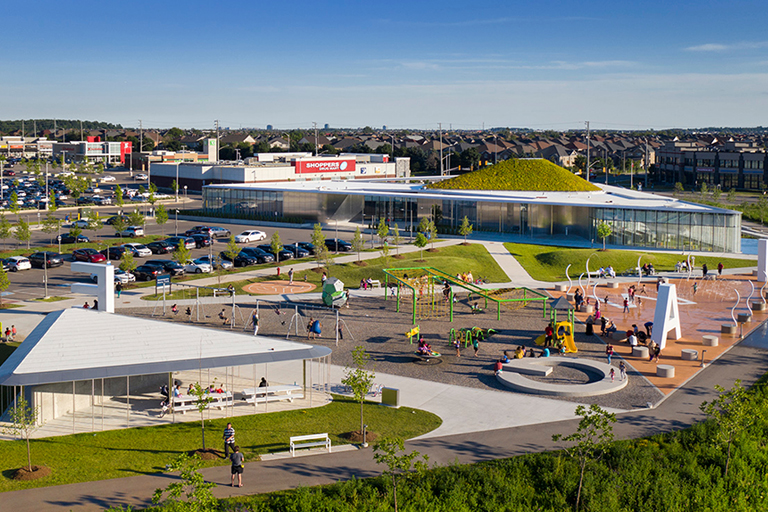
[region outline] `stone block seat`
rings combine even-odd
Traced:
[[[674,378],[675,374],[675,367],[671,365],[659,364],[657,366],[656,373],[657,377],[666,378]]]
[[[517,359],[503,365],[503,371],[497,375],[497,380],[504,385],[515,391],[523,393],[549,396],[570,397],[596,396],[612,393],[625,387],[628,383],[628,378],[622,381],[618,379],[618,369],[606,363],[586,359],[555,356],[546,358],[527,358]],[[554,366],[565,366],[598,376],[598,380],[584,384],[577,383],[571,384],[557,384],[532,380],[524,376],[524,372],[530,375],[537,367],[548,368],[548,374],[552,372]],[[613,367],[617,377],[612,383],[610,377],[610,371]]]
[[[759,301],[753,301],[751,306],[753,311],[759,311],[761,312],[766,311],[767,307],[766,309],[767,304],[765,302]]]
[[[563,284],[555,284],[554,286],[554,290],[560,292],[564,292],[567,290],[567,286]]]
[[[717,336],[711,335],[704,335],[702,338],[702,344],[705,346],[710,346],[714,347],[719,345],[719,339]]]
[[[721,334],[725,335],[732,336],[736,335],[737,331],[737,326],[732,324],[722,324],[721,327]]]
[[[740,323],[750,323],[752,320],[752,315],[748,313],[739,313],[737,316],[737,322]]]
[[[644,358],[648,358],[649,356],[649,350],[647,346],[634,346],[636,347],[632,347],[632,355],[633,357]]]
[[[694,361],[698,360],[698,350],[692,349],[682,349],[681,352],[681,359],[684,360],[690,361]]]
[[[610,289],[617,289],[619,288],[619,284],[620,283],[611,281],[612,282],[607,282],[605,286]]]

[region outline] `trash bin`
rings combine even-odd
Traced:
[[[593,325],[591,322],[587,322],[586,325],[586,334],[589,335],[593,335]]]

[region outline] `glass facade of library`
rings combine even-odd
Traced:
[[[314,222],[343,221],[369,226],[383,219],[391,226],[397,224],[404,232],[426,217],[433,219],[443,232],[456,231],[466,215],[475,231],[507,233],[524,237],[575,236],[598,243],[597,226],[602,222],[610,222],[614,233],[606,239],[606,244],[653,248],[723,252],[740,252],[741,216],[720,211],[693,213],[665,210],[605,208],[496,201],[468,201],[450,198],[408,197],[384,195],[362,195],[218,188],[205,187],[203,208],[209,213],[259,220],[269,219]]]

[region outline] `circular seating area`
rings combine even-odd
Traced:
[[[698,360],[698,350],[692,349],[682,349],[681,352],[681,359],[683,360],[690,361],[694,361]]]
[[[503,371],[497,375],[497,380],[514,391],[531,394],[551,396],[571,397],[597,396],[615,392],[626,387],[629,379],[619,380],[618,375],[618,369],[606,363],[582,358],[554,357],[547,358],[525,358],[512,361],[503,365]],[[555,366],[565,366],[589,373],[597,375],[598,380],[590,383],[554,384],[532,380],[524,376],[523,373],[530,374],[549,375]],[[611,382],[610,369],[614,369],[616,376],[615,380]]]

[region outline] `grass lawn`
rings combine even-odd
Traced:
[[[72,298],[70,297],[58,296],[49,296],[51,297],[44,298],[40,298],[34,299],[35,301],[44,302],[55,302],[59,301],[68,300]]]
[[[636,267],[638,258],[642,256],[641,264],[652,263],[657,270],[666,271],[674,270],[676,262],[685,259],[678,253],[659,253],[617,250],[599,251],[595,249],[578,249],[536,245],[505,243],[504,245],[534,279],[545,281],[566,281],[565,270],[568,264],[572,264],[569,273],[574,282],[585,269],[586,260],[590,257],[590,270],[594,271],[602,267],[612,265],[617,274]],[[756,265],[756,260],[724,258],[716,256],[696,256],[695,265],[699,268],[706,262],[710,271],[716,271],[717,265],[721,261],[726,268],[750,267]]]
[[[471,270],[475,278],[482,278],[485,282],[498,283],[510,280],[482,244],[472,244],[467,246],[457,245],[441,248],[436,252],[429,252],[425,249],[423,253],[425,261],[421,262],[420,252],[403,254],[403,259],[397,259],[390,255],[388,264],[382,257],[364,261],[365,266],[358,266],[355,262],[331,265],[327,277],[336,277],[345,283],[346,288],[357,289],[362,279],[368,278],[380,280],[384,284],[383,268],[400,267],[420,267],[425,266],[437,268],[453,275]],[[287,273],[291,266],[291,261],[281,265],[282,272],[280,278],[275,274],[268,276],[232,282],[237,294],[244,294],[243,287],[251,283],[269,280],[288,280]],[[303,272],[297,272],[294,276],[294,281],[305,281],[321,286],[322,272],[308,270]],[[166,300],[177,300],[194,298],[194,292],[180,290],[166,295]],[[162,296],[149,295],[141,298],[147,300],[162,300]],[[207,290],[200,290],[200,297],[213,294]]]
[[[19,482],[9,478],[14,470],[26,464],[26,450],[24,441],[0,442],[0,492],[29,488],[122,477],[159,472],[179,454],[202,447],[200,422],[192,422],[153,427],[149,427],[46,438],[31,441],[32,464],[49,466],[52,470],[52,476],[37,481]],[[236,430],[237,443],[248,460],[253,461],[258,454],[288,450],[289,436],[328,432],[334,445],[348,443],[338,435],[360,429],[360,405],[351,399],[335,396],[332,403],[319,408],[243,416],[231,419]],[[427,412],[403,407],[396,409],[370,403],[365,405],[365,421],[371,431],[376,433],[411,438],[433,430],[441,424],[439,417]],[[221,435],[228,419],[206,421],[206,446],[223,450]],[[229,461],[219,460],[205,463],[209,465],[226,465]]]

